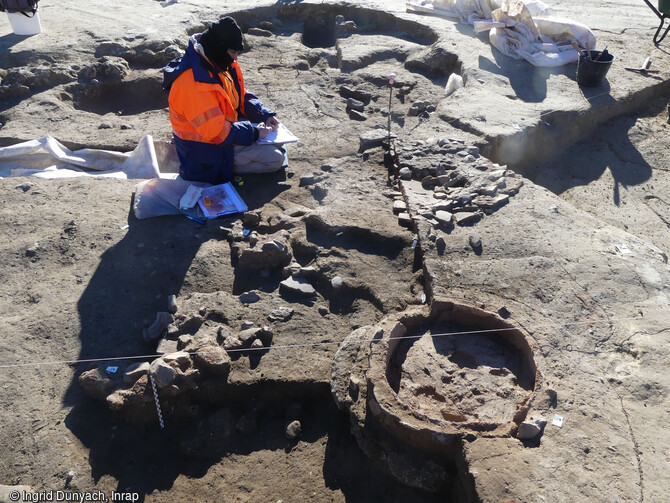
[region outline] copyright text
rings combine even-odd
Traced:
[[[108,495],[102,491],[78,492],[59,490],[36,492],[31,492],[20,490],[14,490],[8,495],[11,502],[29,502],[33,503],[46,502],[73,502],[77,503],[90,502],[135,502],[139,501],[139,493],[113,491]]]

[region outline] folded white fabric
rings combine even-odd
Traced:
[[[517,59],[525,59],[536,67],[552,67],[561,66],[578,60],[579,54],[571,45],[574,40],[583,48],[595,47],[596,43],[595,35],[586,25],[567,19],[555,16],[553,9],[542,1],[502,0],[408,0],[406,9],[411,12],[424,12],[459,20],[464,23],[473,24],[477,32],[489,30],[489,39],[492,45],[505,55]]]

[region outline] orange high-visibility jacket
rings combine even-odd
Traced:
[[[240,94],[245,94],[243,79],[238,63],[234,62],[231,66],[234,72],[219,72],[215,83],[199,82],[195,80],[193,69],[189,69],[180,75],[173,85],[169,96],[170,118],[174,134],[180,138],[186,140],[216,144],[222,143],[228,136],[231,130],[231,124],[238,121],[238,109],[244,114],[243,103],[240,103]],[[237,87],[232,79],[237,76]],[[240,89],[239,93],[236,88]]]
[[[169,92],[169,108],[175,143],[180,160],[180,173],[183,179],[213,183],[223,183],[232,179],[233,145],[251,145],[257,137],[255,129],[249,121],[264,122],[276,113],[264,107],[257,97],[246,91],[240,65],[235,61],[227,71],[220,71],[198,53],[196,47],[200,35],[194,35],[185,54],[180,58],[170,63],[164,70],[164,86]]]

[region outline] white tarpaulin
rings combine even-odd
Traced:
[[[174,144],[165,142],[154,142],[150,135],[144,136],[133,151],[125,153],[105,150],[91,149],[70,150],[49,135],[41,138],[6,147],[0,148],[0,177],[30,176],[49,179],[85,176],[94,177],[110,177],[126,179],[144,179],[136,185],[133,209],[137,218],[142,219],[166,215],[183,214],[201,223],[206,219],[198,205],[185,209],[180,208],[180,200],[191,186],[206,187],[211,184],[186,181],[178,178],[179,162]]]
[[[582,48],[595,48],[596,38],[592,31],[583,24],[553,15],[552,9],[541,1],[503,0],[408,0],[407,5],[408,12],[424,12],[458,20],[474,25],[476,31],[490,30],[489,39],[492,45],[505,55],[518,59],[524,59],[537,67],[555,67],[578,61],[580,55],[571,45],[574,40]]]
[[[77,176],[101,176],[132,179],[161,177],[161,173],[153,138],[149,135],[143,137],[133,151],[127,153],[93,149],[83,149],[71,151],[49,135],[41,138],[6,147],[0,148],[0,177],[19,176],[31,176],[43,178],[59,178]]]

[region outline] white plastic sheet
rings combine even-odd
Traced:
[[[209,186],[211,184],[187,181],[180,179],[166,179],[154,178],[149,180],[145,180],[137,184],[135,188],[135,196],[133,202],[133,208],[136,218],[143,219],[167,215],[184,214],[199,218],[203,217],[197,206],[188,210],[181,211],[179,205],[181,199],[190,186],[203,187]]]
[[[489,37],[491,44],[504,54],[515,59],[524,59],[537,67],[552,67],[561,66],[578,60],[580,54],[570,45],[574,40],[583,48],[594,48],[596,44],[595,34],[585,25],[568,19],[555,16],[553,10],[546,4],[540,1],[504,0],[408,0],[407,5],[408,12],[424,12],[459,20],[464,23],[474,24],[476,32],[490,30]]]
[[[152,136],[148,135],[142,138],[134,150],[126,153],[94,149],[83,149],[72,151],[48,135],[41,138],[6,147],[0,148],[0,177],[17,176],[31,176],[43,178],[59,178],[77,176],[101,176],[130,179],[159,177],[161,173]]]

